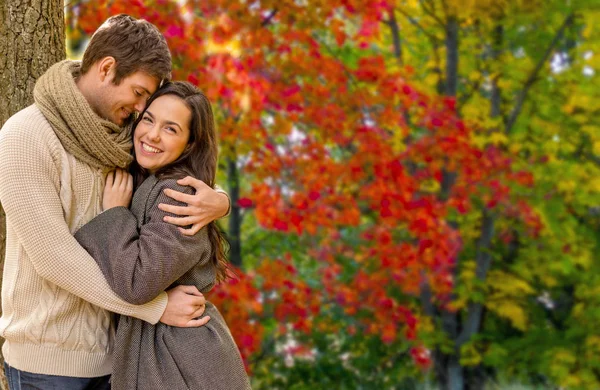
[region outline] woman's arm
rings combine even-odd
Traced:
[[[114,207],[107,210],[82,227],[75,235],[78,242],[89,252],[99,265],[113,291],[128,303],[140,304],[149,301],[166,289],[195,265],[208,262],[211,251],[206,228],[192,236],[183,235],[176,226],[162,220],[168,214],[157,207],[160,202],[178,206],[178,202],[166,196],[163,190],[171,189],[190,194],[194,190],[176,184],[175,180],[169,179],[158,182],[151,191],[146,203],[146,223],[138,229],[137,219],[127,207]]]

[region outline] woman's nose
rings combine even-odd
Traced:
[[[159,126],[155,125],[154,124],[148,133],[148,137],[153,140],[158,140],[160,137],[160,130]]]

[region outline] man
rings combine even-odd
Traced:
[[[117,167],[125,168],[132,159],[130,135],[122,127],[130,123],[132,114],[142,111],[147,99],[171,73],[171,58],[165,39],[153,24],[124,15],[109,18],[92,37],[81,63],[64,61],[51,67],[37,82],[34,92],[35,104],[19,112],[9,119],[0,132],[0,200],[6,212],[7,236],[2,292],[2,316],[0,320],[0,335],[6,339],[3,350],[10,389],[108,389],[114,328],[111,311],[155,323],[159,321],[172,326],[199,326],[207,323],[207,318],[197,319],[204,311],[204,298],[194,286],[180,286],[161,295],[145,305],[136,306],[126,303],[113,293],[95,262],[73,237],[73,233],[100,212],[105,173]],[[187,178],[180,183],[197,188],[195,196],[174,193],[166,194],[187,203],[187,207],[162,207],[166,211],[187,217],[166,219],[180,226],[193,225],[188,229],[180,228],[183,234],[193,234],[207,223],[224,215],[229,207],[228,195],[216,192],[198,180]]]

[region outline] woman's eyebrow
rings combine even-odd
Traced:
[[[180,128],[182,127],[176,122],[170,121],[165,121],[166,124],[175,125]]]

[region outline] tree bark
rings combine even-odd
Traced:
[[[457,18],[452,16],[448,18],[445,28],[446,62],[446,72],[444,80],[444,92],[446,96],[453,97],[457,97],[458,81],[459,43],[459,24]],[[460,364],[460,353],[457,347],[455,352],[446,356],[437,364],[441,366],[436,369],[437,373],[443,373],[440,382],[443,388],[449,390],[464,390],[464,376],[463,369]],[[458,313],[445,310],[442,310],[440,314],[442,324],[442,328],[451,340],[456,340],[460,331],[460,320]],[[443,169],[442,176],[442,182],[440,194],[440,198],[445,200],[450,196],[450,192],[456,179],[456,173]],[[455,269],[454,274],[456,280],[457,269]],[[456,227],[452,221],[450,225]],[[454,300],[454,292],[451,299]]]
[[[241,222],[242,222],[240,205],[238,205],[239,195],[239,177],[238,168],[236,164],[236,160],[230,157],[227,157],[227,177],[229,194],[231,202],[231,210],[229,218],[229,228],[228,235],[230,246],[229,260],[235,267],[242,267],[241,242]]]
[[[63,2],[50,0],[0,0],[0,97],[0,127],[4,124],[9,117],[33,102],[32,92],[37,78],[41,75],[53,64],[65,58],[65,40]],[[0,205],[0,269],[3,268],[5,252],[5,215]],[[8,389],[2,368],[0,372],[2,376],[0,384],[3,389]],[[0,352],[0,367],[3,367],[4,360]],[[0,347],[4,340],[0,339]],[[2,280],[0,276],[0,286]]]

